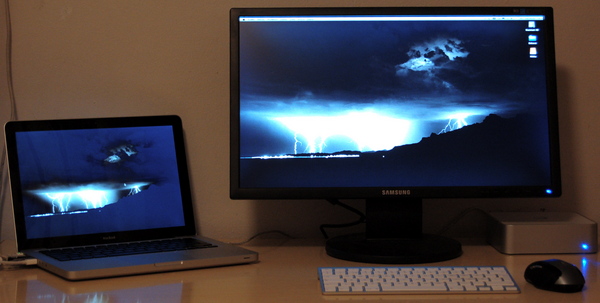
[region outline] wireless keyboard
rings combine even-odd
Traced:
[[[458,293],[462,294],[471,293],[481,294],[508,293],[520,293],[520,289],[506,268],[502,266],[472,266],[450,267],[405,267],[337,267],[319,268],[318,271],[323,295],[350,294],[440,294]]]

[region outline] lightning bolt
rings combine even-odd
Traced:
[[[76,193],[79,197],[84,202],[88,209],[91,208],[100,208],[105,206],[108,202],[107,195],[106,191],[100,190],[83,190],[85,191],[80,191]]]
[[[298,145],[301,145],[302,143],[298,138],[298,133],[294,133],[294,154],[297,154],[298,153],[297,148],[298,150]]]
[[[53,213],[60,212],[64,212],[69,210],[69,207],[72,200],[75,199],[82,201],[85,205],[87,209],[96,208],[105,206],[108,202],[106,191],[96,190],[81,190],[83,191],[71,192],[47,193],[44,195],[49,198],[51,202],[53,209]]]
[[[303,144],[307,144],[303,152],[314,153],[322,153],[327,146],[327,141],[336,136],[340,136],[335,140],[340,140],[339,138],[349,138],[354,147],[347,148],[361,151],[370,150],[387,150],[399,145],[403,144],[410,127],[410,122],[402,119],[394,118],[368,111],[354,111],[343,115],[333,116],[312,116],[280,117],[272,119],[279,122],[288,128],[294,135],[294,153],[298,154],[298,147]]]
[[[457,114],[453,114],[448,117],[448,122],[446,125],[438,134],[446,133],[455,130],[459,129],[465,126],[469,125],[465,119],[473,114],[467,113],[459,113]]]
[[[52,206],[52,213],[61,213],[68,212],[79,209],[93,209],[105,207],[106,205],[118,202],[123,196],[131,196],[139,193],[148,188],[151,183],[145,182],[141,182],[123,183],[123,187],[117,186],[112,182],[91,184],[70,187],[66,190],[66,188],[61,186],[29,191],[39,196]]]
[[[139,186],[133,186],[130,190],[130,191],[128,195],[129,196],[134,195],[142,191]]]
[[[69,206],[71,198],[71,195],[67,193],[47,193],[45,194],[51,201],[52,209],[53,213],[59,212],[63,212],[67,210]]]

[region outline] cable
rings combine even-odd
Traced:
[[[5,11],[6,33],[6,50],[5,48],[6,56],[6,71],[7,83],[10,107],[10,116],[9,120],[17,120],[17,114],[15,97],[14,92],[12,65],[12,24],[10,10],[10,0],[5,0]],[[2,143],[2,152],[0,156],[0,221],[3,216],[3,206],[8,190],[8,169],[5,169],[6,159],[6,146]],[[0,239],[2,227],[0,224]]]
[[[488,212],[484,210],[477,208],[469,208],[458,214],[458,215],[443,226],[442,226],[436,234],[441,235],[448,231],[451,228],[463,218],[467,215],[472,212],[480,212],[484,214],[485,216],[489,216]]]
[[[282,231],[278,230],[269,230],[271,231],[266,231],[258,233],[243,241],[239,242],[228,242],[228,244],[237,245],[241,245],[246,244],[259,237],[266,234],[274,233],[279,234],[291,239],[294,239],[294,237]]]
[[[358,215],[359,219],[351,222],[339,224],[322,224],[320,227],[320,231],[327,240],[329,237],[325,230],[327,228],[342,228],[354,226],[365,222],[366,218],[365,214],[357,209],[339,201],[338,199],[327,199],[328,202],[334,205],[338,205]]]
[[[355,221],[347,223],[339,224],[322,224],[320,227],[321,232],[326,239],[329,238],[325,230],[327,228],[341,228],[353,226],[366,222],[366,217],[363,213],[356,209],[346,204],[342,203],[336,199],[328,199],[327,201],[334,205],[338,205],[343,207],[359,215],[359,219]],[[459,214],[439,229],[439,231],[435,234],[441,235],[448,231],[452,227],[466,216],[472,212],[482,212],[485,216],[489,216],[488,212],[484,210],[477,208],[468,208]]]
[[[4,257],[0,259],[0,270],[11,270],[20,269],[29,266],[37,265],[37,259],[31,257],[25,256],[17,256],[15,257]]]
[[[5,6],[6,38],[6,50],[5,48],[6,56],[6,72],[8,92],[10,104],[10,120],[17,120],[17,115],[16,102],[15,98],[13,81],[12,62],[12,25],[10,9],[10,0],[5,0]]]

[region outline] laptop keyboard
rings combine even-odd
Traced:
[[[141,254],[163,252],[196,249],[212,248],[218,246],[193,238],[178,238],[176,239],[156,240],[139,242],[112,244],[60,249],[51,249],[40,251],[42,253],[55,259],[62,261],[78,260],[99,258],[120,256]]]

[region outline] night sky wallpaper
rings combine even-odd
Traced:
[[[182,205],[172,128],[168,126],[151,127],[22,132],[17,134],[18,153],[25,212],[29,238],[68,236],[74,231],[77,235],[176,226],[183,225]]]
[[[389,22],[379,21],[341,22],[240,22],[240,185],[244,187],[469,186],[544,185],[549,182],[549,153],[543,22],[513,21],[469,21]]]

